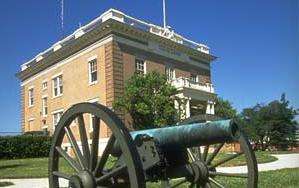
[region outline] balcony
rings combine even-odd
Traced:
[[[171,81],[171,85],[172,85],[179,90],[179,91],[185,89],[183,88],[207,92],[208,93],[215,93],[213,85],[210,83],[202,83],[193,81],[188,78],[182,77],[180,77],[172,80]]]

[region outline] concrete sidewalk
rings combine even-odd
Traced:
[[[47,178],[37,178],[33,179],[0,179],[0,182],[11,182],[15,185],[7,186],[7,188],[47,188],[49,187],[48,180]],[[63,187],[68,187],[68,182],[66,181],[60,180],[60,185]]]
[[[299,166],[299,154],[297,153],[295,154],[287,154],[271,155],[274,156],[279,159],[275,161],[274,162],[258,164],[258,170],[261,171],[277,170],[287,168],[298,168]],[[247,173],[247,166],[238,166],[234,167],[223,167],[217,168],[217,171],[221,172],[232,173]]]
[[[299,154],[283,154],[279,155],[272,155],[278,158],[278,160],[273,162],[261,164],[258,164],[258,167],[259,171],[265,171],[282,169],[287,168],[298,168],[299,166]],[[0,179],[0,182],[11,182],[15,184],[11,186],[6,186],[9,188],[48,188],[48,179],[46,178],[42,178],[38,179]],[[237,166],[235,167],[225,167],[217,168],[217,171],[221,172],[234,173],[247,173],[247,167],[245,166]],[[66,181],[61,181],[61,186],[66,187],[68,187],[68,182]]]

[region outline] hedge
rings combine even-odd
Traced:
[[[51,143],[51,137],[47,136],[41,136],[25,135],[21,135],[19,136],[0,136],[0,159],[10,159],[27,158],[44,157],[48,157],[50,149]]]

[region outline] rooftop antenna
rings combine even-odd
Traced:
[[[61,13],[60,17],[61,21],[61,33],[63,39],[64,31],[64,0],[61,0]]]
[[[166,19],[166,5],[165,0],[163,0],[163,25],[165,30],[167,28]]]

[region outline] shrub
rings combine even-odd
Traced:
[[[47,136],[39,136],[25,135],[21,135],[19,136],[0,136],[0,159],[8,159],[27,158],[44,157],[48,157],[50,149],[51,143],[51,137]]]

